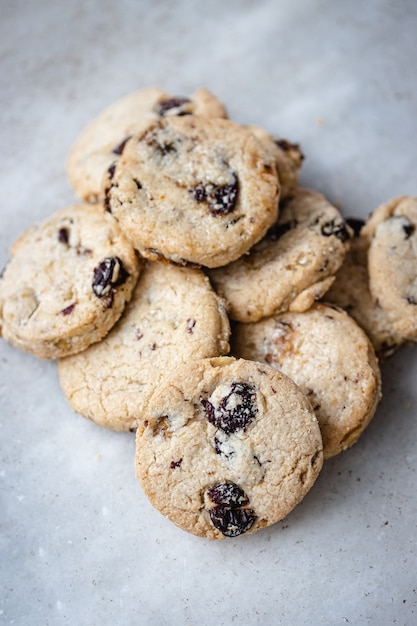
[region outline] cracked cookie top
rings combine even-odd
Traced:
[[[281,520],[297,505],[312,486],[322,466],[322,440],[317,420],[306,397],[288,377],[267,365],[224,356],[223,358],[196,360],[176,369],[154,393],[146,410],[144,422],[138,427],[136,445],[136,468],[138,480],[151,502],[159,511],[184,530],[209,539],[221,539],[254,532]]]

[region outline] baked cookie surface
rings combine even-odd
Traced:
[[[104,340],[79,354],[59,361],[59,377],[62,388],[73,409],[101,426],[116,430],[134,430],[141,419],[147,400],[155,388],[172,368],[192,359],[222,355],[228,352],[230,327],[223,305],[212,289],[207,278],[200,270],[179,267],[152,262],[146,262],[131,300],[120,320]]]
[[[297,185],[301,166],[304,159],[304,156],[298,144],[289,141],[285,139],[276,139],[260,126],[250,125],[245,127],[252,131],[256,137],[262,141],[276,163],[276,167],[280,184],[280,202],[292,194]]]
[[[372,214],[362,230],[362,235],[369,241],[368,260],[368,266],[370,289],[373,298],[384,311],[395,332],[405,340],[417,341],[417,197],[401,196],[390,201],[378,207]]]
[[[323,439],[324,459],[333,456],[355,443],[374,415],[381,393],[381,383],[379,365],[370,341],[356,322],[343,311],[335,307],[320,303],[312,306],[308,311],[301,313],[288,312],[249,324],[236,324],[233,330],[231,352],[234,356],[266,363],[290,377],[303,391],[309,399],[318,419]]]
[[[385,359],[392,355],[404,342],[403,338],[396,332],[379,303],[374,301],[371,295],[369,285],[369,276],[367,267],[368,261],[368,242],[366,238],[361,236],[359,230],[351,241],[351,246],[345,257],[343,264],[336,274],[335,281],[324,296],[325,301],[344,309],[359,325],[366,333],[370,339],[377,356],[381,360]]]
[[[291,380],[267,366],[247,361],[224,358],[198,360],[176,369],[152,397],[146,412],[146,419],[137,430],[136,451],[136,471],[139,482],[153,506],[185,531],[210,539],[221,539],[254,532],[281,520],[299,503],[312,486],[322,466],[322,440],[316,418],[305,396]]]
[[[201,88],[189,97],[173,96],[158,87],[148,87],[129,94],[109,106],[87,125],[71,147],[67,160],[67,173],[74,190],[81,199],[90,202],[98,202],[101,198],[101,183],[104,174],[112,163],[116,161],[122,152],[125,143],[130,136],[143,130],[153,122],[158,119],[172,115],[185,115],[194,114],[212,117],[227,117],[226,110],[220,101],[208,90]]]
[[[235,320],[245,322],[253,322],[277,312],[288,310],[301,311],[308,309],[312,303],[323,295],[333,282],[335,273],[343,262],[349,243],[351,232],[338,210],[325,199],[320,193],[299,187],[294,191],[293,195],[281,204],[279,217],[277,222],[263,239],[246,255],[225,267],[218,268],[208,272],[216,290],[225,300],[230,317]]]
[[[156,260],[164,258],[181,265],[194,264],[210,267],[223,265],[245,253],[253,244],[260,240],[276,219],[278,211],[279,184],[274,161],[260,142],[251,132],[228,120],[207,118],[199,116],[169,117],[155,123],[143,133],[135,136],[129,140],[115,169],[111,168],[105,183],[105,206],[117,219],[136,247],[144,257]]]
[[[16,346],[41,358],[54,359],[81,351],[104,337],[121,315],[136,283],[140,270],[141,264],[133,247],[111,215],[107,214],[100,208],[86,204],[70,206],[57,212],[40,224],[32,227],[11,246],[11,258],[0,280],[0,330],[3,337]]]

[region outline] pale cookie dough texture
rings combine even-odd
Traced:
[[[228,352],[230,327],[223,305],[212,289],[208,280],[200,270],[148,262],[143,270],[132,298],[122,318],[102,342],[75,356],[60,360],[59,365],[60,383],[69,402],[75,411],[101,426],[116,430],[134,430],[141,419],[149,396],[160,385],[163,378],[174,367],[198,358],[222,355]]]
[[[417,197],[401,196],[390,201],[378,207],[372,214],[362,230],[362,235],[369,241],[368,260],[368,266],[370,289],[373,299],[383,309],[396,333],[406,340],[417,341]]]
[[[342,264],[349,245],[349,240],[352,233],[337,209],[318,192],[298,187],[290,198],[280,204],[280,212],[278,221],[265,237],[246,255],[225,267],[217,268],[208,273],[217,292],[224,298],[230,317],[234,320],[244,322],[253,322],[278,312],[306,310],[328,290],[332,283],[336,272]]]
[[[372,298],[369,287],[369,278],[367,265],[369,245],[367,239],[361,236],[359,230],[351,241],[351,247],[346,256],[343,264],[336,274],[335,280],[329,290],[324,296],[325,301],[343,308],[364,330],[370,339],[377,355],[380,360],[384,360],[396,352],[404,342],[403,338],[396,332],[379,303]],[[350,226],[351,221],[347,220]]]
[[[371,344],[365,333],[347,313],[338,308],[319,303],[304,313],[285,313],[251,324],[237,324],[233,331],[231,353],[235,356],[266,363],[290,377],[303,391],[309,399],[318,419],[323,439],[324,457],[328,458],[337,454],[354,444],[372,419],[381,396],[381,380],[378,362]]]
[[[86,204],[70,206],[57,212],[40,224],[32,227],[15,242],[11,249],[11,258],[0,280],[0,332],[4,338],[17,347],[41,358],[52,359],[76,353],[101,340],[120,317],[137,281],[141,266],[136,252],[111,215],[107,214],[100,208]]]
[[[280,193],[280,199],[281,201],[291,195],[297,186],[300,170],[304,157],[299,145],[284,139],[275,139],[270,135],[261,127],[253,125],[245,126],[254,133],[256,137],[262,141],[276,163],[276,167],[281,188]]]
[[[67,173],[74,190],[81,199],[94,203],[101,200],[101,182],[104,174],[113,162],[118,159],[128,138],[134,134],[142,131],[156,120],[167,116],[176,115],[180,116],[194,114],[212,117],[228,117],[225,108],[215,95],[202,87],[190,96],[174,96],[157,87],[148,87],[129,94],[109,106],[85,127],[71,148],[67,160]]]
[[[115,168],[111,168],[105,181],[105,206],[115,217],[143,256],[152,260],[165,259],[181,265],[194,264],[209,267],[217,267],[236,259],[261,239],[276,219],[278,213],[279,183],[274,160],[261,142],[248,130],[228,120],[194,116],[178,116],[163,119],[129,140]]]
[[[316,418],[306,397],[289,378],[262,364],[225,357],[195,361],[176,369],[152,397],[146,412],[146,419],[138,429],[136,443],[136,469],[139,482],[153,506],[183,530],[208,539],[221,539],[254,532],[281,520],[299,503],[312,486],[322,466],[323,459],[321,434]]]

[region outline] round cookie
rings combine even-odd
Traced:
[[[136,283],[141,265],[133,246],[121,231],[115,219],[100,208],[89,205],[73,205],[55,213],[42,223],[31,228],[18,239],[11,248],[11,258],[0,280],[0,332],[5,339],[16,346],[40,358],[54,359],[85,350],[90,344],[101,340],[120,317]]]
[[[402,338],[393,328],[381,306],[373,300],[369,288],[369,278],[367,264],[368,241],[357,231],[351,242],[351,248],[347,253],[343,264],[336,274],[335,281],[324,296],[326,302],[336,305],[345,310],[363,329],[370,339],[377,356],[381,360],[385,359],[392,355],[404,342]],[[350,226],[352,220],[347,220]],[[360,226],[364,224],[359,222]]]
[[[384,311],[395,332],[405,340],[417,341],[417,197],[401,196],[390,201],[378,207],[369,218],[362,230],[362,235],[369,241],[368,260],[368,266],[370,290],[374,300]]]
[[[78,355],[60,360],[58,369],[61,386],[73,409],[101,426],[116,430],[135,430],[137,423],[142,417],[146,402],[156,386],[160,385],[163,377],[176,366],[193,359],[226,354],[229,349],[230,326],[222,303],[212,289],[208,280],[201,270],[149,262],[145,265],[131,300],[121,319],[104,340]]]
[[[196,114],[212,117],[227,117],[226,110],[220,101],[206,89],[201,88],[189,97],[175,97],[156,87],[148,87],[129,94],[108,107],[86,126],[72,146],[67,159],[67,173],[74,190],[81,199],[93,203],[101,200],[101,182],[104,174],[110,166],[121,155],[126,140],[134,134],[142,131],[154,121],[167,116]]]
[[[167,117],[129,140],[116,167],[110,169],[106,183],[105,206],[116,218],[142,255],[153,260],[167,259],[178,264],[195,264],[208,267],[215,267],[226,264],[248,251],[253,244],[260,240],[276,219],[278,211],[279,184],[274,161],[262,144],[250,131],[228,120],[207,118],[199,116]]]
[[[317,303],[303,313],[286,312],[251,324],[236,324],[233,330],[231,352],[234,356],[266,363],[290,377],[304,391],[316,413],[323,439],[324,459],[333,456],[355,443],[374,415],[381,393],[381,380],[378,362],[371,344],[365,333],[347,313],[333,306]]]
[[[210,271],[209,275],[216,290],[225,300],[229,315],[232,319],[243,322],[253,322],[277,312],[288,310],[302,311],[307,309],[326,292],[334,280],[334,276],[344,260],[351,232],[337,209],[326,200],[320,193],[307,189],[297,188],[291,197],[280,205],[280,214],[277,223],[261,241],[248,254],[227,266]]]
[[[293,193],[298,183],[299,173],[304,157],[299,145],[291,142],[285,139],[275,139],[270,135],[261,127],[253,125],[245,126],[254,133],[256,137],[262,141],[275,160],[278,176],[280,183],[280,201],[284,200]]]
[[[247,361],[224,358],[198,360],[176,369],[154,394],[146,410],[145,420],[138,429],[136,443],[136,473],[141,486],[154,507],[185,531],[210,539],[221,539],[254,532],[281,520],[299,503],[312,486],[322,466],[323,459],[321,434],[313,411],[305,396],[291,380],[267,366]]]

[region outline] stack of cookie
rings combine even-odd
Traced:
[[[324,461],[355,443],[374,415],[381,393],[380,360],[417,336],[414,311],[417,295],[415,276],[417,199],[403,197],[379,208],[364,226],[348,220],[318,192],[297,186],[303,156],[297,144],[272,138],[263,128],[239,125],[228,119],[224,105],[204,88],[189,97],[175,97],[155,87],[137,91],[111,106],[87,126],[73,146],[68,159],[68,175],[80,202],[61,210],[23,235],[11,248],[11,258],[0,280],[0,331],[5,339],[40,358],[57,359],[62,390],[75,411],[105,428],[136,432],[136,470],[139,483],[154,506],[182,529],[213,540],[250,533],[283,519],[303,498],[315,482]]]

